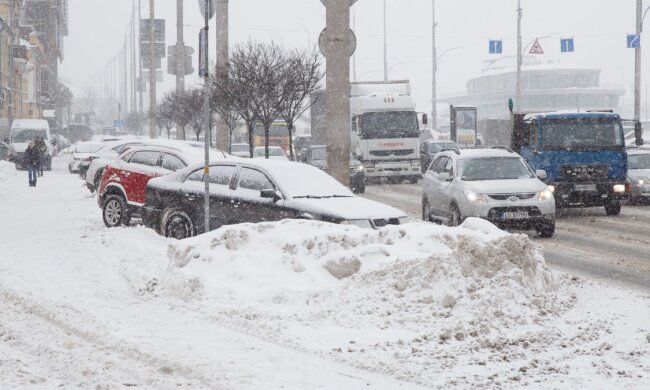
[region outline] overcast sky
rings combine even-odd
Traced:
[[[545,52],[540,60],[602,69],[603,85],[631,89],[634,81],[634,52],[626,47],[626,34],[634,31],[635,0],[522,0],[524,45],[536,37],[552,36],[540,41]],[[457,46],[440,59],[438,74],[438,93],[443,96],[462,94],[468,79],[479,74],[486,61],[496,57],[488,54],[488,38],[503,38],[504,56],[516,55],[516,0],[436,0],[437,36],[438,54]],[[79,89],[100,70],[121,48],[131,15],[132,0],[70,0],[70,33],[65,42],[65,59],[61,66],[61,78]],[[324,8],[319,0],[230,0],[230,45],[248,40],[275,41],[288,48],[314,46],[325,23]],[[419,110],[430,111],[432,58],[431,54],[432,0],[387,0],[388,18],[388,58],[391,79],[411,79]],[[357,79],[362,80],[377,80],[383,78],[382,25],[382,0],[359,0],[353,8],[356,22],[357,48]],[[201,21],[197,0],[185,0],[185,42],[196,49]],[[166,18],[167,45],[176,42],[175,0],[156,0],[156,18]],[[560,54],[560,37],[575,37],[575,54]],[[174,88],[174,76],[165,74],[165,81],[158,89],[164,91]],[[650,71],[650,50],[645,50],[644,57],[646,80]],[[147,17],[149,0],[142,0],[142,16]],[[642,41],[650,41],[647,30]],[[631,97],[627,97],[623,103],[631,105]],[[194,77],[187,81],[191,84],[198,80]],[[643,101],[645,105],[645,84],[644,80]],[[214,43],[214,28],[210,37]],[[211,49],[212,57],[215,51],[214,44]]]

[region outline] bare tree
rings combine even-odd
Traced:
[[[176,126],[181,129],[183,134],[185,134],[185,130],[192,118],[193,113],[192,108],[188,104],[188,93],[186,90],[179,93],[172,91],[164,96],[162,104],[168,105],[171,111],[172,119]]]
[[[280,99],[279,112],[280,117],[286,122],[289,136],[289,146],[290,158],[294,161],[293,142],[293,133],[295,121],[306,112],[305,111],[311,107],[311,99],[308,99],[311,94],[317,90],[324,75],[321,69],[320,59],[318,54],[315,50],[310,53],[303,51],[295,51],[290,54],[287,60],[287,64],[282,87],[282,93],[283,97]]]
[[[189,124],[196,136],[197,142],[201,133],[204,132],[205,120],[203,112],[204,98],[204,92],[203,88],[193,88],[186,91],[184,98],[184,108],[189,115]],[[209,137],[209,131],[205,133],[205,137]]]
[[[125,126],[130,130],[131,134],[139,135],[142,134],[143,127],[147,117],[143,114],[135,111],[126,115],[125,122]]]
[[[170,131],[174,124],[174,108],[170,101],[166,99],[163,100],[156,108],[154,112],[155,116],[155,120],[158,127],[162,129],[164,127],[167,131],[167,135],[170,139]]]
[[[232,136],[241,115],[239,113],[237,109],[237,97],[238,91],[235,84],[229,76],[230,72],[224,77],[216,78],[216,71],[211,73],[210,80],[210,88],[211,98],[210,102],[212,111],[216,111],[225,122],[229,130],[229,148],[228,152],[231,152]]]

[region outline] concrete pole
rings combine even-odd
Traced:
[[[352,58],[352,81],[355,82],[357,81],[356,59],[356,50]],[[355,9],[351,9],[352,23],[352,29],[356,34],[356,14],[354,10]]]
[[[639,47],[635,49],[635,76],[634,99],[634,117],[635,121],[639,122],[641,118],[640,112],[641,110],[641,73],[642,55],[640,44]],[[643,11],[642,0],[636,0],[636,34],[640,35],[642,31],[642,15]]]
[[[327,57],[326,62],[326,112],[327,162],[331,175],[344,185],[349,186],[350,131],[350,69],[348,32],[350,27],[350,0],[330,0],[326,8]]]
[[[185,74],[184,65],[185,54],[184,51],[184,35],[183,37],[184,29],[183,22],[184,18],[183,11],[183,0],[177,0],[177,31],[176,54],[175,52],[176,60],[176,93],[180,96],[184,91],[184,72]],[[176,128],[176,138],[179,140],[185,140],[185,131],[179,127]]]
[[[388,81],[388,71],[387,50],[387,33],[386,10],[386,0],[383,0],[383,49],[384,71],[384,81]]]
[[[209,65],[209,21],[210,17],[209,8],[209,0],[204,0],[205,32],[205,40],[203,44],[202,50],[204,54],[204,61],[201,65],[205,68],[204,83],[204,104],[203,108],[204,116],[204,157],[205,161],[204,170],[204,232],[210,231],[209,177],[209,140],[211,126],[209,106]]]
[[[434,131],[437,127],[437,60],[436,37],[436,31],[435,4],[435,0],[432,0],[432,60],[433,64],[432,75],[432,101],[431,122],[431,126]]]
[[[227,76],[227,69],[229,58],[229,5],[229,0],[217,0],[216,7],[216,48],[217,52],[216,56],[216,77],[224,80]],[[228,151],[230,148],[229,130],[225,120],[219,116],[216,123],[216,135],[215,139],[217,149]]]
[[[138,81],[138,93],[139,107],[138,112],[143,115],[144,111],[144,95],[143,97],[144,92],[143,87],[144,83],[142,71],[143,70],[142,61],[142,54],[141,50],[142,46],[142,39],[141,32],[142,34],[141,19],[142,21],[141,12],[141,0],[138,0],[138,74],[139,72]]]
[[[132,1],[132,10],[131,37],[132,38],[131,47],[131,112],[135,112],[137,109],[137,89],[136,78],[137,80],[136,71],[136,38],[135,9],[135,0]]]
[[[128,50],[127,46],[128,40],[128,33],[125,33],[125,39],[123,48],[122,65],[123,69],[122,74],[122,106],[125,113],[127,112],[128,108],[128,65],[127,58]]]
[[[150,0],[149,18],[150,22],[149,31],[149,53],[150,57],[149,76],[150,90],[149,99],[149,134],[152,139],[157,137],[155,118],[156,98],[156,72],[155,40],[155,19],[154,0]]]
[[[522,47],[521,25],[522,17],[521,0],[518,0],[517,17],[517,62],[516,85],[515,112],[521,112],[521,70],[523,58]]]

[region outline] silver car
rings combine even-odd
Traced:
[[[628,150],[628,177],[632,186],[631,199],[629,200],[633,203],[646,203],[650,201],[650,149],[639,149],[635,150]]]
[[[555,202],[552,189],[542,182],[519,155],[509,150],[493,149],[470,149],[458,151],[444,151],[438,153],[424,175],[422,207],[424,220],[450,224],[457,227],[466,217],[478,217],[488,220],[501,228],[509,228],[525,230],[536,230],[541,237],[552,237],[555,229]],[[537,171],[537,176],[543,179],[547,174],[543,171]]]

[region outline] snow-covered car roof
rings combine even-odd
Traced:
[[[492,157],[521,157],[516,153],[508,150],[502,149],[461,149],[459,159],[471,158]]]
[[[204,150],[188,145],[184,145],[180,143],[174,146],[170,145],[143,145],[135,146],[124,151],[120,156],[133,152],[142,151],[161,151],[174,152],[181,155],[188,165],[194,165],[204,162],[205,156]],[[225,159],[235,158],[235,157],[215,149],[211,149],[209,152],[210,161],[213,162]]]

